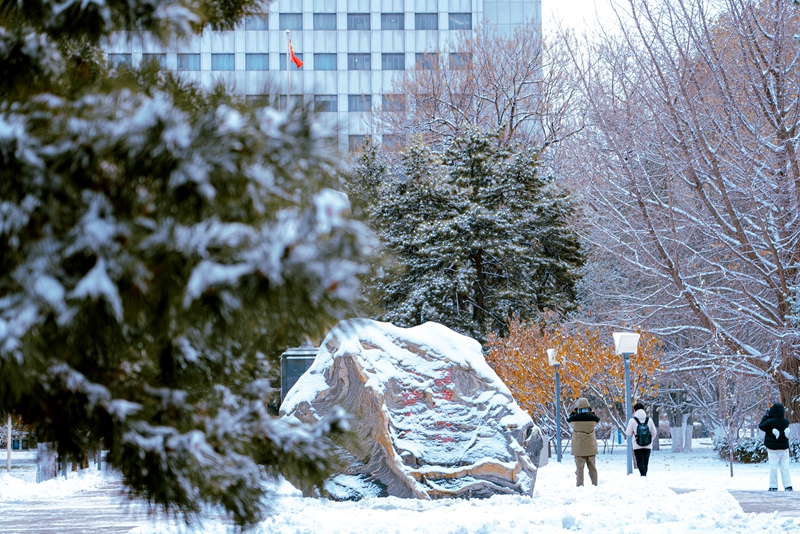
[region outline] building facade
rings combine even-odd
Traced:
[[[289,102],[314,106],[338,135],[340,150],[351,150],[360,145],[364,135],[378,135],[370,110],[392,95],[392,81],[406,70],[425,66],[426,55],[441,49],[481,24],[494,27],[502,34],[510,34],[515,26],[531,21],[541,26],[541,0],[273,0],[265,12],[249,18],[232,31],[207,31],[202,35],[165,46],[154,42],[144,35],[125,32],[108,46],[108,58],[112,65],[122,63],[137,66],[148,60],[157,62],[163,69],[180,72],[187,78],[208,85],[221,81],[235,93],[253,100],[272,99],[272,104],[280,107]],[[291,63],[287,74],[288,36],[291,40],[295,54],[304,62],[300,69]]]

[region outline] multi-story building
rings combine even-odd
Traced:
[[[156,60],[166,70],[179,71],[188,78],[207,84],[222,81],[236,93],[252,99],[274,98],[277,106],[285,106],[287,101],[315,106],[337,132],[341,150],[351,150],[360,145],[364,135],[380,135],[373,122],[371,109],[392,94],[392,81],[405,70],[425,66],[425,55],[441,49],[480,24],[496,28],[502,34],[510,34],[515,26],[532,21],[541,26],[541,0],[273,0],[265,12],[249,18],[233,31],[209,31],[192,39],[175,42],[165,47],[143,36],[123,35],[108,48],[110,62],[137,65],[144,60]],[[287,37],[291,39],[295,53],[305,64],[299,70],[292,63],[287,74]]]

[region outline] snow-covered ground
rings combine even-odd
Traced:
[[[673,454],[668,451],[653,452],[649,477],[627,476],[624,447],[617,447],[613,454],[600,454],[598,458],[599,486],[575,487],[573,458],[567,453],[559,465],[553,457],[539,472],[534,498],[499,496],[484,500],[458,500],[424,501],[384,498],[344,503],[302,498],[288,483],[281,486],[272,502],[276,513],[254,529],[254,534],[323,534],[379,533],[396,534],[427,533],[448,534],[510,534],[571,531],[595,533],[681,533],[692,531],[707,533],[800,532],[800,517],[782,517],[775,513],[750,514],[743,511],[728,489],[765,491],[768,485],[768,465],[735,465],[732,479],[726,463],[716,458],[707,440],[695,440],[693,453]],[[4,502],[57,498],[96,490],[108,484],[108,479],[90,469],[68,479],[36,484],[0,473],[0,511]],[[132,534],[187,533],[186,527],[173,523],[144,521]],[[226,522],[209,518],[187,531],[193,533],[226,534],[232,530]],[[800,464],[791,463],[792,474],[800,484]],[[673,489],[691,489],[696,491],[676,493]]]

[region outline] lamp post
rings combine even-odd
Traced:
[[[560,390],[559,371],[560,365],[557,359],[555,349],[547,349],[548,360],[550,365],[555,368],[556,408],[556,438],[557,462],[560,463],[562,458],[561,443],[561,430],[560,407]]]
[[[625,385],[626,415],[626,424],[632,417],[631,397],[630,390],[630,365],[629,360],[631,355],[635,354],[637,351],[640,334],[636,333],[624,333],[614,332],[613,336],[615,347],[615,353],[624,357]],[[627,473],[629,476],[632,472],[632,437],[627,435]]]

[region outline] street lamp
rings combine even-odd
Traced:
[[[561,443],[561,430],[560,407],[560,390],[559,371],[560,365],[556,356],[556,349],[547,349],[548,360],[550,366],[554,367],[555,371],[556,403],[556,438],[557,458],[557,462],[560,463],[562,458]]]
[[[626,424],[632,417],[632,413],[630,389],[630,366],[629,362],[630,356],[636,353],[640,336],[638,333],[624,333],[614,332],[613,336],[615,347],[615,354],[623,356],[624,360],[625,381],[626,419]],[[632,437],[627,435],[627,473],[629,476],[632,472]]]

